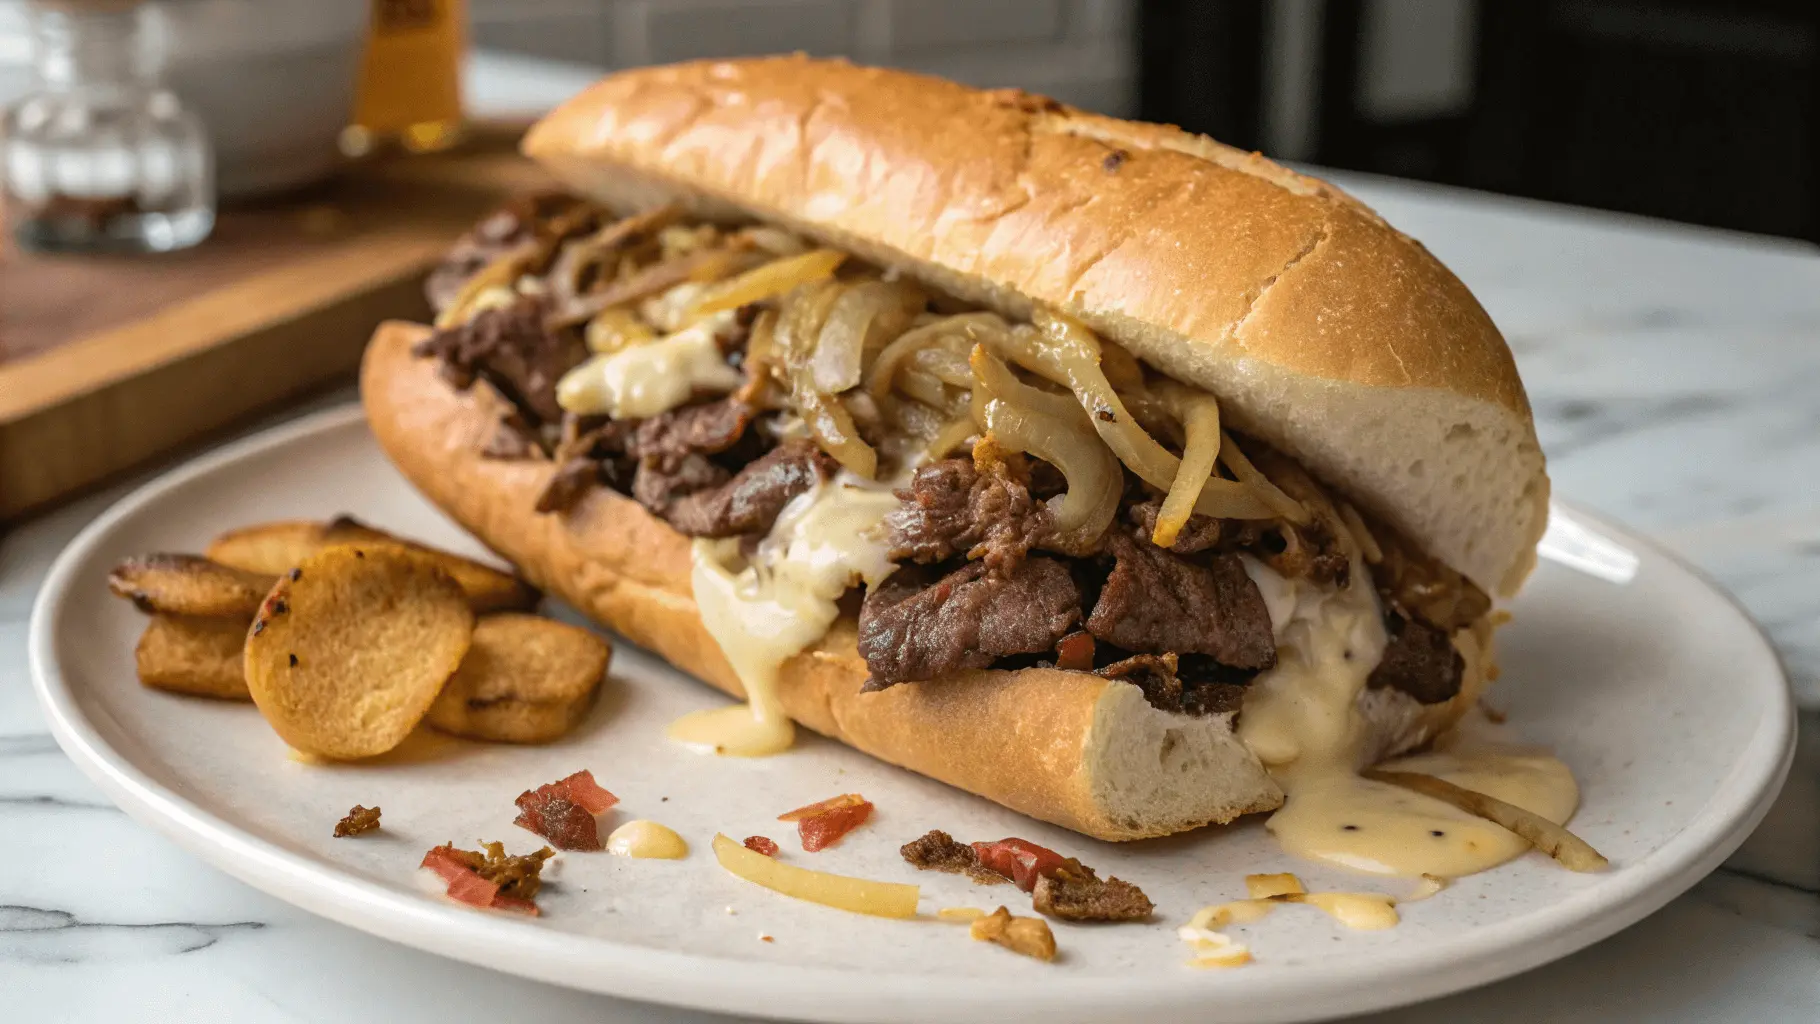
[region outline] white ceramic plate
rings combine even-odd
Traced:
[[[810,736],[790,755],[758,761],[705,759],[664,742],[662,724],[724,698],[634,648],[620,646],[601,705],[570,739],[536,749],[416,739],[386,763],[321,768],[295,761],[251,707],[150,693],[134,680],[131,651],[143,619],[104,591],[106,569],[121,556],[151,550],[198,550],[218,530],[257,520],[351,512],[397,531],[470,552],[475,544],[421,500],[385,462],[354,408],[305,419],[181,467],[124,500],[73,541],[52,570],[33,615],[30,643],[34,679],[56,737],[69,754],[121,807],[236,877],[307,909],[397,942],[563,985],[718,1011],[817,1020],[1135,1021],[1191,1015],[1200,1022],[1304,1020],[1373,1010],[1471,987],[1556,959],[1644,917],[1714,868],[1754,827],[1778,789],[1794,746],[1791,704],[1774,654],[1747,618],[1710,585],[1645,542],[1610,530],[1641,557],[1635,579],[1623,586],[1545,563],[1515,606],[1515,623],[1501,635],[1505,677],[1495,692],[1512,738],[1550,745],[1578,774],[1586,799],[1573,827],[1614,861],[1607,874],[1573,875],[1534,853],[1404,909],[1400,927],[1373,933],[1345,931],[1311,908],[1289,907],[1234,934],[1252,947],[1256,963],[1225,972],[1188,969],[1175,929],[1196,907],[1241,895],[1246,872],[1295,870],[1317,889],[1401,889],[1289,860],[1256,823],[1141,844],[1105,845],[1047,826]],[[585,767],[623,800],[616,815],[657,818],[684,833],[694,850],[683,862],[630,861],[601,854],[564,855],[536,921],[461,907],[432,891],[415,868],[424,850],[447,840],[504,839],[514,851],[539,842],[511,824],[518,792]],[[1018,904],[1020,894],[908,869],[896,846],[936,826],[964,838],[1028,837],[1142,885],[1159,905],[1159,924],[1057,928],[1063,959],[1047,966],[968,939],[964,928],[928,918],[940,906]],[[921,883],[923,921],[873,920],[790,900],[728,876],[706,848],[713,832],[776,837],[791,860],[842,873]],[[877,803],[875,821],[823,854],[801,854],[778,812],[849,790]],[[331,825],[355,802],[384,806],[384,830],[364,838],[332,840]]]

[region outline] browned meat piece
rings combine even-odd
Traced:
[[[1176,554],[1192,554],[1215,547],[1222,541],[1223,521],[1199,514],[1190,517],[1169,549]],[[1126,510],[1127,517],[1139,530],[1141,537],[1146,540],[1153,536],[1162,505],[1161,499],[1150,499],[1128,506]]]
[[[455,388],[466,390],[477,378],[487,380],[534,425],[561,422],[563,411],[556,401],[556,385],[563,374],[586,359],[588,352],[575,332],[547,332],[543,325],[543,306],[537,300],[526,298],[506,308],[484,310],[462,325],[438,330],[414,348],[414,355],[443,359],[443,374]]]
[[[633,457],[676,457],[692,452],[715,454],[733,447],[741,438],[757,411],[752,406],[735,397],[679,408],[639,422],[624,450]]]
[[[425,279],[425,294],[433,311],[439,314],[453,302],[468,279],[493,260],[535,237],[534,220],[553,214],[575,200],[555,195],[532,195],[513,202],[487,216],[457,240],[443,260]]]
[[[380,828],[381,808],[377,807],[368,808],[361,805],[355,805],[346,816],[339,820],[334,828],[333,837],[338,838],[349,837]]]
[[[1155,906],[1139,887],[1114,877],[1102,880],[1091,869],[1072,860],[1056,873],[1039,876],[1033,891],[1033,908],[1047,917],[1073,921],[1134,921],[1149,918]]]
[[[1235,668],[1262,669],[1275,664],[1275,638],[1263,599],[1234,554],[1215,555],[1209,565],[1198,564],[1121,533],[1111,533],[1106,540],[1116,561],[1087,622],[1087,629],[1100,640],[1126,650],[1142,653],[1204,654]]]
[[[886,517],[892,559],[925,563],[942,562],[960,555],[983,559],[993,572],[1009,572],[1052,528],[1052,516],[1047,507],[1034,499],[1024,485],[1011,477],[1003,462],[993,462],[985,472],[977,469],[971,459],[954,458],[918,468],[909,487],[895,493],[904,504]]]
[[[1001,656],[1048,653],[1081,617],[1080,594],[1066,566],[1053,558],[1032,556],[1006,574],[988,573],[984,562],[972,562],[935,579],[935,571],[907,565],[868,593],[860,613],[858,647],[871,673],[864,689],[879,690],[901,682],[932,679],[959,669],[987,667]]]
[[[1176,655],[1170,654],[1136,654],[1095,670],[1102,677],[1127,681],[1139,686],[1149,703],[1160,710],[1195,715],[1216,715],[1239,711],[1243,701],[1245,686],[1222,680],[1183,680]]]
[[[796,440],[780,445],[740,470],[730,481],[673,499],[660,514],[679,532],[689,536],[720,537],[767,534],[786,503],[834,474],[839,465],[810,441]]]
[[[1461,690],[1464,667],[1464,660],[1452,643],[1449,634],[1419,621],[1391,612],[1386,619],[1389,642],[1379,663],[1368,678],[1370,688],[1392,688],[1402,691],[1422,704],[1435,704],[1451,699]]]
[[[730,478],[729,472],[703,455],[691,453],[673,459],[656,457],[640,460],[633,480],[632,495],[640,504],[658,516],[666,518],[672,505],[686,496],[720,485]]]
[[[1483,590],[1452,569],[1425,555],[1396,531],[1373,522],[1369,527],[1383,553],[1381,561],[1372,567],[1372,574],[1381,594],[1392,607],[1435,628],[1449,632],[1470,625],[1491,611],[1491,600]]]
[[[920,870],[935,870],[955,874],[965,874],[977,884],[995,885],[1011,881],[1007,877],[983,866],[973,846],[955,841],[947,832],[932,830],[923,836],[900,847],[900,853],[907,862]]]

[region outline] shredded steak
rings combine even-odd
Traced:
[[[1033,498],[1025,485],[1012,478],[1002,461],[981,472],[970,459],[952,458],[921,467],[915,473],[908,488],[895,492],[903,505],[886,517],[892,559],[926,563],[943,562],[960,555],[983,559],[993,572],[1010,571],[1052,528],[1052,516],[1047,507]]]
[[[525,297],[510,307],[484,310],[465,323],[437,331],[413,349],[418,357],[433,356],[443,360],[443,375],[455,388],[465,390],[478,378],[487,380],[535,425],[560,423],[564,413],[556,399],[556,385],[561,376],[586,358],[586,347],[570,332],[547,332],[543,325],[543,306],[539,301]]]
[[[1193,715],[1216,715],[1237,712],[1242,705],[1245,692],[1244,685],[1222,680],[1183,680],[1176,655],[1171,654],[1136,654],[1094,670],[1103,677],[1124,680],[1140,687],[1148,703],[1161,710]]]
[[[1411,618],[1392,612],[1387,616],[1386,624],[1389,640],[1381,660],[1368,678],[1370,688],[1394,688],[1407,694],[1422,704],[1434,704],[1449,700],[1460,692],[1465,662],[1452,643],[1448,633]]]
[[[923,836],[900,847],[900,853],[906,862],[921,870],[933,870],[965,875],[978,884],[995,885],[1011,881],[1007,877],[984,866],[973,846],[954,840],[947,832],[932,830]]]
[[[860,615],[858,647],[872,675],[864,688],[877,691],[902,682],[933,679],[963,668],[984,668],[1003,656],[1048,653],[1081,617],[1080,594],[1065,565],[1051,557],[1030,557],[1008,573],[989,573],[984,562],[970,562],[937,578],[938,570],[906,565],[867,594]]]
[[[1169,549],[1173,553],[1187,555],[1214,548],[1221,543],[1223,532],[1221,520],[1194,513],[1188,520]],[[1162,506],[1161,499],[1149,499],[1127,506],[1126,516],[1141,532],[1141,536],[1146,539],[1153,536]]]
[[[648,456],[675,457],[692,452],[715,454],[731,449],[741,438],[757,412],[752,406],[734,396],[726,399],[678,408],[639,422],[626,449],[628,454],[640,458]]]
[[[786,503],[833,475],[839,464],[808,440],[794,440],[778,446],[739,471],[732,479],[706,490],[700,490],[672,500],[660,513],[680,533],[690,536],[719,538],[746,535],[767,535]]]
[[[720,485],[729,480],[730,472],[701,454],[691,452],[675,457],[652,456],[640,460],[632,484],[632,496],[650,512],[667,519],[672,506],[685,497]]]
[[[1190,561],[1121,533],[1109,533],[1106,542],[1116,562],[1087,621],[1087,629],[1102,641],[1135,653],[1205,653],[1225,665],[1249,669],[1266,669],[1275,663],[1275,642],[1267,610],[1261,595],[1234,554],[1215,555],[1207,566]]]

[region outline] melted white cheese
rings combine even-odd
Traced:
[[[1508,830],[1442,802],[1395,786],[1361,779],[1356,773],[1372,756],[1358,701],[1387,641],[1376,596],[1367,584],[1340,590],[1285,578],[1247,556],[1245,566],[1264,598],[1278,642],[1278,665],[1252,682],[1237,726],[1240,739],[1263,762],[1286,792],[1286,803],[1266,824],[1287,853],[1364,872],[1412,877],[1424,874],[1447,878],[1483,871],[1523,852],[1528,845]],[[1563,824],[1577,806],[1578,792],[1567,766],[1544,753],[1466,748],[1402,759],[1386,767],[1431,774],[1523,807]],[[1353,580],[1369,580],[1364,565],[1354,564]]]
[[[749,704],[694,713],[673,723],[667,735],[696,749],[737,756],[764,756],[790,747],[794,730],[777,697],[778,672],[786,661],[820,639],[839,615],[838,601],[857,580],[874,586],[894,570],[884,542],[883,517],[898,504],[889,487],[844,474],[789,502],[751,560],[741,566],[738,540],[697,540],[693,547],[692,585],[702,620],[728,660],[746,692]]]
[[[557,401],[565,410],[585,415],[605,414],[618,420],[653,417],[685,403],[698,390],[729,392],[742,384],[741,372],[728,365],[715,337],[725,318],[712,318],[653,342],[595,356],[566,373],[558,383]]]

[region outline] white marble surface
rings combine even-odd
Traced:
[[[1531,394],[1558,493],[1652,532],[1730,589],[1765,626],[1787,662],[1803,707],[1803,744],[1785,792],[1770,816],[1724,868],[1644,923],[1569,959],[1475,992],[1369,1019],[1377,1024],[1458,1021],[1820,1021],[1820,256],[1805,246],[1378,180],[1342,177],[1343,183],[1430,247],[1471,285],[1510,339]],[[134,482],[128,480],[0,537],[0,900],[0,1021],[336,1021],[355,1016],[398,1022],[485,1019],[513,1021],[713,1022],[721,1018],[588,996],[475,969],[388,944],[288,907],[216,872],[112,808],[55,747],[29,691],[24,640],[28,609],[47,566],[65,541]]]

